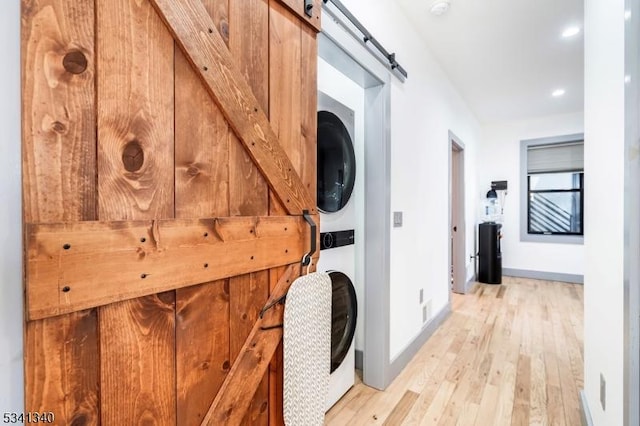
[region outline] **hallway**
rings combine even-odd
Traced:
[[[581,423],[578,392],[583,386],[583,286],[574,284],[505,277],[502,286],[477,284],[469,295],[453,295],[452,304],[453,312],[396,380],[383,393],[359,383],[336,404],[326,416],[326,425],[386,424],[391,425],[517,425],[544,424],[573,426]]]

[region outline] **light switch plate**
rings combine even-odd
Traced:
[[[402,227],[403,223],[403,212],[394,212],[393,215],[393,223],[394,227]]]

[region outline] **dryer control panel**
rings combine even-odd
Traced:
[[[344,231],[326,232],[320,234],[321,250],[329,249],[354,244],[354,230],[342,230]]]

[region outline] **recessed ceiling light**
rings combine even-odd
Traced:
[[[580,28],[576,26],[566,28],[563,32],[562,35],[563,38],[569,38],[574,36],[580,33]]]
[[[552,94],[553,97],[560,97],[564,95],[565,94],[565,90],[563,89],[557,89],[553,91]]]
[[[624,16],[625,20],[629,21],[632,15],[631,10],[627,9],[626,11],[625,9]]]
[[[430,9],[431,13],[437,16],[440,16],[447,12],[450,6],[450,0],[435,0],[432,4]]]

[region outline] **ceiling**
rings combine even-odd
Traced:
[[[428,12],[433,0],[393,0],[398,3],[423,37],[429,48],[480,121],[486,123],[525,119],[550,115],[583,111],[583,65],[584,39],[582,30],[584,9],[583,0],[451,0],[451,6],[448,12],[438,17]],[[570,25],[578,25],[582,31],[576,36],[564,39],[560,34]],[[557,98],[550,96],[558,88],[566,89],[565,95]]]

